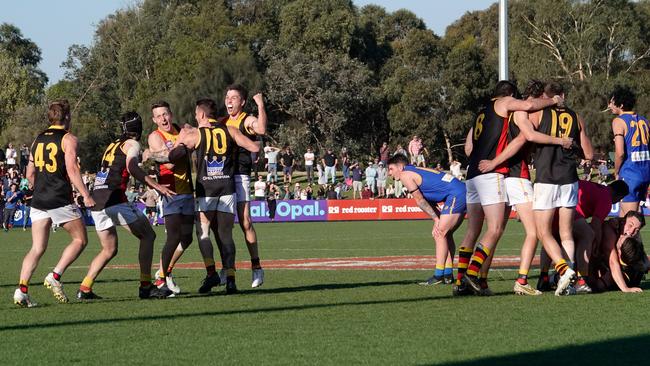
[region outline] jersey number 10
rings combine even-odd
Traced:
[[[34,155],[34,165],[41,173],[44,167],[49,173],[53,173],[57,171],[57,166],[56,155],[58,151],[58,146],[54,143],[47,143],[47,145],[43,143],[38,143],[35,150]],[[44,150],[47,150],[47,156],[49,161],[46,162],[44,158]]]
[[[225,131],[219,128],[215,128],[211,129],[205,129],[206,145],[206,154],[209,150],[211,145],[215,154],[222,155],[226,153],[227,149],[227,140],[226,136]]]

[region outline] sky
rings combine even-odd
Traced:
[[[29,38],[41,48],[43,60],[39,66],[47,74],[51,85],[64,77],[64,71],[60,66],[67,56],[68,47],[74,44],[92,45],[94,30],[99,21],[118,9],[136,4],[136,0],[61,0],[53,1],[31,0],[23,0],[4,3],[0,16],[0,23],[6,22],[16,25],[22,32],[24,37]],[[428,27],[442,37],[447,26],[469,11],[485,9],[498,0],[353,0],[354,4],[360,7],[369,4],[376,4],[384,7],[390,12],[403,8],[410,10],[425,21]]]

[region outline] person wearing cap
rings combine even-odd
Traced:
[[[378,165],[377,172],[377,182],[378,196],[382,198],[386,198],[386,186],[388,175],[388,171],[383,161],[380,161]]]
[[[366,181],[366,185],[370,190],[371,191],[373,196],[375,196],[377,192],[376,181],[378,172],[377,171],[377,166],[376,162],[370,161],[369,162],[367,167],[365,170]]]

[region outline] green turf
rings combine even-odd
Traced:
[[[502,270],[493,273],[491,285],[498,296],[453,298],[449,287],[422,287],[413,283],[428,277],[431,271],[321,271],[267,270],[267,283],[260,289],[250,290],[250,271],[238,271],[241,294],[233,296],[197,296],[196,290],[204,274],[202,270],[175,269],[177,281],[189,293],[178,298],[160,301],[137,300],[138,271],[133,269],[105,270],[94,288],[105,300],[87,304],[57,304],[48,291],[38,284],[54,264],[67,238],[63,231],[52,234],[50,247],[36,272],[30,292],[42,306],[31,309],[16,309],[11,301],[22,258],[29,246],[29,232],[0,233],[0,344],[1,364],[207,364],[367,364],[371,365],[456,364],[474,365],[499,364],[551,364],[561,360],[563,364],[620,364],[645,363],[645,354],[650,338],[647,322],[648,293],[638,294],[615,293],[558,298],[549,294],[536,298],[510,295],[515,272]],[[263,259],[433,254],[429,221],[383,222],[272,224],[257,225]],[[68,294],[72,295],[83,276],[90,259],[98,250],[97,237],[91,227],[89,247],[64,277]],[[522,238],[520,225],[512,220],[496,254],[516,254]],[[130,264],[137,262],[137,245],[121,230],[122,243],[114,264]],[[198,261],[200,257],[194,244],[182,261]],[[238,231],[236,237],[241,260],[249,259]],[[158,227],[157,249],[164,238],[163,230]]]

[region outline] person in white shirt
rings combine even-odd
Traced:
[[[460,180],[462,178],[461,167],[461,163],[454,159],[450,165],[450,171],[451,175],[455,177]]]
[[[315,156],[311,148],[312,147],[309,147],[304,155],[304,163],[307,176],[308,185],[313,183],[313,167]]]
[[[254,183],[254,197],[256,201],[264,201],[266,198],[266,188],[267,186],[263,176],[259,175],[258,179],[259,180]]]
[[[9,167],[15,167],[16,165],[16,161],[17,153],[15,149],[13,148],[13,144],[10,143],[7,148],[5,153],[7,165]]]
[[[277,182],[277,165],[278,155],[280,151],[280,148],[270,146],[270,143],[267,142],[266,146],[264,149],[265,157],[267,160],[267,170],[268,172],[267,177],[267,181]]]

